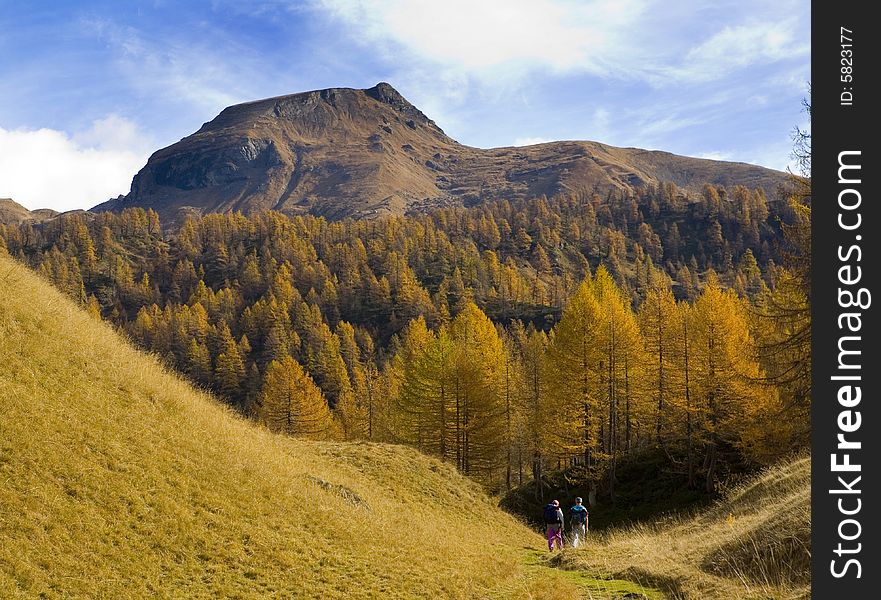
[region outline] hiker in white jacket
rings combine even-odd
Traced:
[[[583,506],[581,497],[575,497],[575,503],[570,510],[570,519],[572,535],[571,542],[573,547],[579,547],[585,538],[588,524],[588,510]]]

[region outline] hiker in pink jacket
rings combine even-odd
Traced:
[[[564,523],[564,518],[559,501],[555,499],[544,508],[544,517],[547,528],[547,534],[549,551],[554,551],[555,544],[561,551],[563,547],[563,540],[562,535]]]

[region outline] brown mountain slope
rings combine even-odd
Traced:
[[[594,142],[572,141],[547,143],[526,147],[482,149],[459,145],[387,83],[364,90],[337,88],[266,99],[229,107],[194,134],[155,153],[135,177],[129,194],[99,205],[97,210],[117,210],[131,206],[152,207],[166,220],[178,217],[180,209],[208,212],[275,210],[290,214],[310,212],[331,218],[368,217],[448,204],[471,204],[495,198],[518,199],[569,192],[604,192],[615,188],[629,191],[653,183],[670,180],[688,192],[698,193],[705,183],[765,188],[770,196],[786,178],[786,174],[753,165],[689,158],[662,152],[613,147]]]
[[[50,209],[38,209],[31,211],[9,198],[0,198],[0,224],[11,224],[16,225],[28,221],[41,221],[55,216],[59,213]]]

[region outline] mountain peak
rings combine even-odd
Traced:
[[[204,124],[197,134],[215,133],[227,129],[240,127],[244,123],[255,125],[262,122],[266,126],[276,127],[280,120],[293,125],[303,133],[304,126],[308,131],[308,135],[324,135],[327,128],[338,128],[351,129],[352,122],[377,121],[388,122],[396,118],[412,126],[417,123],[427,126],[436,135],[444,135],[440,128],[387,82],[381,82],[371,88],[363,89],[340,87],[301,92],[237,104],[226,108],[210,122]]]
[[[371,88],[362,90],[365,94],[378,100],[392,105],[399,104],[410,104],[393,86],[386,82],[380,82]]]
[[[365,95],[388,105],[397,111],[417,120],[427,125],[441,133],[443,133],[437,125],[416,107],[412,104],[391,85],[385,82],[381,82],[371,88],[362,90]]]
[[[512,200],[562,194],[603,194],[615,190],[626,194],[668,180],[690,194],[699,194],[705,182],[723,186],[735,183],[766,189],[770,194],[785,175],[750,165],[736,165],[635,149],[617,148],[594,142],[553,142],[531,147],[482,149],[465,146],[448,137],[438,126],[386,81],[365,89],[338,87],[286,95],[230,106],[194,134],[169,147],[156,152],[133,180],[131,191],[125,198],[110,201],[96,208],[118,210],[131,206],[152,207],[166,220],[177,220],[181,211],[214,212],[275,210],[289,214],[313,213],[333,219],[398,214],[440,206],[467,205],[498,198]]]

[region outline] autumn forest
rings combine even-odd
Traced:
[[[70,213],[40,224],[0,225],[0,247],[24,261],[175,370],[219,395],[237,410],[275,430],[310,438],[384,441],[408,444],[449,461],[493,490],[509,489],[560,465],[580,464],[614,496],[615,467],[624,455],[647,448],[661,448],[694,488],[715,489],[720,461],[738,460],[765,465],[808,442],[809,382],[808,209],[784,193],[770,199],[760,190],[706,186],[701,198],[688,197],[670,183],[632,197],[613,194],[488,203],[378,220],[329,222],[312,216],[217,214],[187,218],[178,229],[167,228],[152,210],[128,209],[119,213]]]

